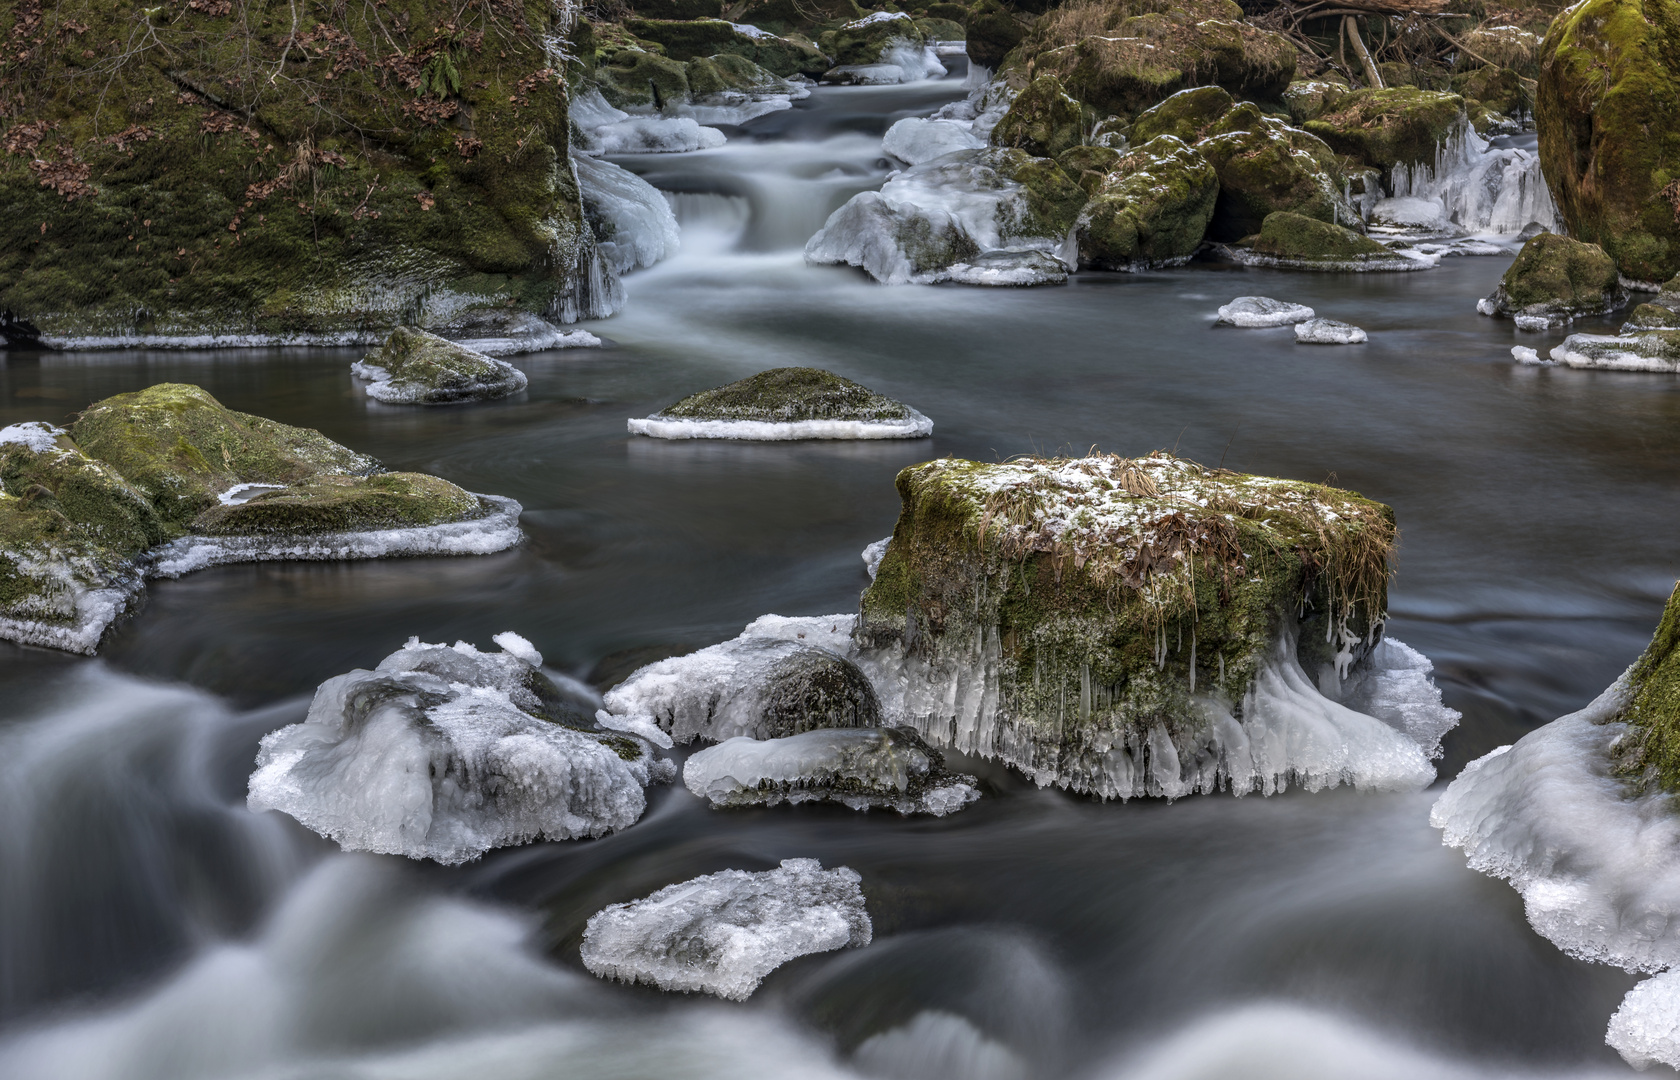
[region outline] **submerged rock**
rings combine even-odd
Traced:
[[[1265,328],[1296,324],[1314,318],[1314,309],[1304,305],[1280,301],[1266,297],[1239,297],[1218,309],[1218,322],[1244,328]]]
[[[706,992],[728,1000],[745,1001],[772,970],[799,956],[870,944],[872,931],[857,873],[843,867],[825,871],[816,859],[786,859],[778,869],[757,873],[730,869],[668,886],[642,899],[609,906],[588,919],[581,946],[581,959],[588,970],[600,977],[650,985],[666,991]]]
[[[1112,167],[1079,214],[1075,228],[1081,266],[1115,270],[1130,270],[1186,262],[1201,244],[1216,203],[1219,187],[1217,173],[1201,155],[1173,135],[1161,135],[1123,155]]]
[[[1402,255],[1351,229],[1292,212],[1280,211],[1267,216],[1259,234],[1230,251],[1241,262],[1301,269],[1335,271],[1398,271],[1426,269],[1434,265],[1433,260]]]
[[[365,558],[391,555],[488,553],[519,543],[518,503],[470,493],[428,474],[382,472],[377,463],[314,432],[227,409],[198,386],[161,383],[143,391],[119,395],[90,405],[67,431],[42,424],[13,425],[0,441],[0,638],[92,653],[106,628],[125,610],[145,576],[175,576],[211,565],[240,561]]]
[[[1310,318],[1295,325],[1295,334],[1297,342],[1311,344],[1358,344],[1367,342],[1367,334],[1363,329],[1343,322],[1325,318]]]
[[[728,385],[692,395],[648,417],[628,421],[630,433],[669,439],[709,438],[758,440],[922,438],[931,433],[932,422],[916,410],[820,368],[775,368]]]
[[[1496,292],[1476,305],[1483,315],[1513,317],[1520,329],[1535,330],[1566,325],[1577,317],[1606,314],[1627,304],[1628,294],[1620,283],[1615,263],[1601,248],[1551,233],[1542,233],[1529,239],[1504,275]]]
[[[318,688],[305,721],[264,736],[246,800],[253,811],[280,810],[349,851],[366,851],[455,864],[475,859],[491,848],[541,839],[558,840],[600,836],[635,823],[645,807],[645,785],[675,777],[671,762],[655,759],[648,744],[625,734],[594,730],[583,712],[537,669],[542,657],[518,635],[502,634],[503,653],[482,653],[469,644],[429,645],[414,638],[371,671],[359,669],[328,680]]]
[[[358,378],[369,381],[367,395],[380,402],[396,404],[453,404],[504,397],[525,390],[528,378],[515,366],[422,331],[398,326],[383,345],[352,365],[352,372]]]
[[[952,774],[944,768],[942,756],[908,728],[819,729],[784,738],[765,740],[736,737],[692,755],[684,765],[684,782],[693,793],[720,807],[825,801],[837,802],[857,810],[888,807],[902,814],[923,813],[942,816],[960,809],[980,796],[973,777]]]
[[[1673,799],[1680,786],[1680,590],[1675,589],[1646,653],[1583,710],[1560,718],[1470,763],[1433,806],[1430,823],[1443,831],[1445,844],[1463,849],[1472,868],[1508,881],[1522,896],[1529,923],[1568,955],[1637,972],[1669,972],[1635,986],[1610,1022],[1607,1041],[1638,1068],[1654,1062],[1680,1067],[1680,1045],[1674,1038],[1676,1016],[1680,1014],[1680,924],[1671,916],[1680,906],[1680,820]]]

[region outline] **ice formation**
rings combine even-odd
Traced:
[[[68,434],[65,429],[40,421],[28,421],[0,428],[0,445],[18,445],[23,446],[37,453],[43,453],[57,449],[57,440]]]
[[[717,806],[771,805],[817,801],[839,802],[858,811],[883,806],[903,814],[924,813],[943,817],[980,797],[973,777],[949,774],[942,768],[942,758],[912,733],[901,729],[847,728],[814,730],[778,739],[758,740],[737,736],[692,755],[684,765],[683,778],[690,791]]]
[[[1177,732],[1159,723],[1096,759],[1073,763],[1065,776],[1026,770],[1038,784],[1071,783],[1102,798],[1175,797],[1220,791],[1272,794],[1293,786],[1315,791],[1343,783],[1365,790],[1418,790],[1433,781],[1440,739],[1460,717],[1442,703],[1425,658],[1399,641],[1383,641],[1341,678],[1328,669],[1315,685],[1297,661],[1293,633],[1283,632],[1238,708],[1208,689],[1196,700],[1201,726]],[[803,618],[764,615],[731,641],[643,668],[606,696],[606,709],[618,715],[658,717],[661,727],[717,740],[751,732],[754,699],[768,665],[792,646],[816,646],[852,660],[867,678],[880,702],[880,724],[909,726],[935,747],[1021,765],[997,707],[996,640],[989,640],[969,665],[934,668],[895,649],[861,650],[852,639],[855,615]],[[1326,697],[1321,685],[1341,698]]]
[[[890,536],[874,542],[864,548],[861,556],[872,581],[876,576],[887,547],[891,540]]]
[[[778,869],[756,873],[730,869],[668,886],[640,900],[611,905],[588,919],[580,951],[585,968],[600,977],[650,984],[666,991],[705,992],[730,1000],[745,1001],[772,970],[799,956],[870,944],[872,931],[857,873],[843,867],[824,871],[817,859],[784,859]]]
[[[1543,360],[1536,349],[1522,346],[1513,346],[1510,351],[1514,360],[1521,364],[1528,365],[1545,365],[1552,362],[1548,360]]]
[[[579,150],[589,155],[645,153],[686,152],[722,147],[727,140],[722,131],[702,125],[690,116],[633,115],[611,106],[599,92],[593,89],[574,98],[570,104],[570,116],[582,136]]]
[[[1549,352],[1553,361],[1570,367],[1663,373],[1680,372],[1680,348],[1671,343],[1668,335],[1673,332],[1658,331],[1624,336],[1597,335],[1582,333],[1572,334]]]
[[[713,439],[752,441],[855,440],[923,438],[932,433],[932,420],[912,409],[909,417],[899,420],[875,421],[838,420],[806,420],[786,422],[773,422],[750,420],[696,420],[658,417],[630,418],[627,423],[629,433],[670,440]]]
[[[986,142],[972,134],[970,122],[930,119],[912,117],[897,121],[889,129],[881,142],[884,152],[913,166],[956,151],[982,148]]]
[[[965,261],[953,264],[946,269],[945,280],[963,285],[1002,287],[1021,287],[1064,284],[1070,268],[1057,257],[1038,250],[1001,250],[984,252]]]
[[[889,42],[881,51],[879,63],[837,66],[824,74],[824,82],[858,85],[893,85],[943,77],[948,71],[940,61],[938,47],[900,38]],[[910,17],[901,13],[878,12],[846,26],[847,30],[856,28],[882,15],[906,19]]]
[[[478,495],[487,512],[481,517],[457,522],[366,531],[307,534],[287,537],[190,535],[165,544],[152,553],[145,569],[148,577],[176,578],[201,569],[233,563],[288,560],[329,561],[410,556],[491,554],[517,545],[523,538],[517,523],[523,507],[513,500],[496,496]]]
[[[1315,314],[1314,309],[1304,305],[1281,301],[1266,297],[1245,296],[1236,298],[1218,309],[1218,323],[1245,328],[1268,328],[1300,323],[1313,318]]]
[[[536,652],[524,638],[503,634],[504,653],[483,653],[464,641],[450,647],[411,640],[372,671],[359,669],[328,680],[318,688],[305,721],[264,736],[246,800],[253,811],[280,810],[348,850],[395,854],[453,864],[474,860],[491,848],[543,838],[553,840],[600,836],[635,823],[645,807],[645,785],[672,778],[673,767],[633,737],[590,730],[582,715],[530,661]]]
[[[1636,1069],[1644,1070],[1657,1063],[1680,1068],[1680,971],[1669,971],[1640,982],[1625,997],[1621,1005],[1610,1018],[1605,1041]]]
[[[585,155],[573,154],[572,162],[578,177],[583,204],[595,233],[602,256],[615,272],[623,274],[637,268],[651,266],[676,252],[680,240],[677,219],[664,195],[640,177],[612,163]]]
[[[857,265],[885,284],[927,284],[950,279],[953,264],[974,264],[977,255],[996,251],[1041,252],[1071,267],[1077,260],[1068,235],[1036,235],[1026,187],[1006,175],[1000,150],[970,150],[951,153],[914,166],[894,176],[877,192],[862,192],[833,213],[805,247],[808,262]]]
[[[1536,222],[1550,231],[1563,232],[1561,220],[1542,175],[1537,152],[1513,147],[1497,149],[1473,130],[1466,118],[1443,145],[1438,146],[1434,164],[1396,165],[1389,180],[1393,196],[1378,200],[1370,213],[1374,223],[1407,229],[1434,231],[1453,229],[1466,233],[1515,235]]]
[[[1297,342],[1311,344],[1352,344],[1365,343],[1368,339],[1365,331],[1357,326],[1325,318],[1311,318],[1295,324],[1295,334]]]

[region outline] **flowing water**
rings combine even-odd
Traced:
[[[805,267],[799,248],[835,206],[886,177],[878,140],[888,124],[961,96],[958,78],[905,87],[834,89],[749,124],[718,151],[620,160],[671,194],[684,229],[681,254],[627,280],[629,308],[594,328],[607,348],[517,357],[531,384],[518,399],[451,410],[379,406],[357,389],[346,350],[4,355],[0,423],[61,418],[96,399],[166,380],[198,382],[231,407],[313,427],[387,462],[522,501],[527,544],[487,558],[224,567],[157,584],[94,660],[0,647],[0,1077],[831,1077],[978,1078],[1449,1077],[1627,1073],[1601,1037],[1632,977],[1570,960],[1529,930],[1512,890],[1468,870],[1426,824],[1432,795],[1329,794],[1100,804],[1032,786],[976,761],[992,795],[951,819],[922,820],[820,807],[713,813],[681,789],[655,789],[641,823],[603,841],[504,849],[462,869],[343,855],[286,819],[244,810],[243,786],[261,733],[298,720],[319,680],[378,660],[408,637],[479,642],[512,628],[576,676],[610,679],[651,658],[725,639],[757,615],[844,612],[866,583],[859,550],[893,528],[896,470],[932,456],[1171,448],[1212,465],[1337,483],[1394,505],[1404,533],[1390,631],[1429,655],[1463,725],[1448,738],[1441,774],[1590,699],[1640,652],[1680,565],[1672,539],[1680,505],[1680,383],[1670,377],[1515,367],[1511,325],[1475,314],[1508,260],[1454,257],[1425,274],[1309,275],[1207,264],[1138,275],[1077,274],[1066,288],[1023,291],[874,286],[853,270]],[[787,964],[743,1007],[598,983],[577,961],[582,923],[599,907],[722,867],[762,869],[801,855],[861,873],[877,943]],[[915,405],[937,422],[932,439],[904,443],[747,445],[630,440],[623,423],[693,391],[787,362],[825,366]],[[1290,332],[1212,329],[1213,308],[1242,293],[1298,300],[1371,332],[1360,348],[1298,347]]]

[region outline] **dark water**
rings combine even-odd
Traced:
[[[1466,870],[1426,824],[1431,796],[1316,795],[1101,805],[1028,786],[981,763],[996,796],[936,823],[821,809],[710,813],[683,790],[657,792],[642,823],[605,841],[504,850],[460,871],[342,855],[282,818],[243,811],[243,781],[261,733],[297,719],[319,680],[380,659],[409,637],[480,642],[513,628],[564,670],[601,675],[732,636],[756,615],[848,611],[866,582],[859,550],[892,530],[897,469],[935,456],[1169,449],[1226,468],[1333,482],[1394,505],[1404,534],[1390,632],[1428,654],[1463,726],[1449,736],[1442,774],[1593,697],[1640,651],[1680,568],[1680,380],[1514,366],[1509,346],[1555,343],[1474,313],[1508,260],[1462,257],[1417,274],[1310,275],[1203,264],[1145,275],[1080,274],[1064,289],[880,288],[850,270],[804,267],[797,248],[839,201],[885,177],[878,140],[887,123],[958,96],[953,82],[882,90],[821,91],[795,110],[754,121],[721,151],[624,162],[679,196],[685,252],[628,280],[629,309],[594,327],[608,347],[517,358],[531,385],[519,399],[456,409],[402,409],[369,402],[349,377],[350,350],[244,350],[215,353],[3,354],[0,422],[63,418],[98,398],[168,380],[202,384],[228,406],[311,427],[384,461],[523,502],[526,545],[489,558],[227,567],[159,583],[93,661],[0,646],[0,821],[0,1073],[20,1076],[833,1076],[1398,1076],[1625,1071],[1601,1036],[1631,976],[1569,960],[1529,930],[1511,890]],[[725,866],[757,870],[798,855],[861,872],[878,938],[867,951],[806,958],[775,972],[747,1007],[678,999],[598,984],[576,962],[582,922],[601,906]],[[624,419],[773,364],[822,365],[916,406],[937,422],[932,439],[894,444],[688,445],[627,437]],[[1243,293],[1294,299],[1370,331],[1361,348],[1296,346],[1291,331],[1212,329],[1213,308]]]

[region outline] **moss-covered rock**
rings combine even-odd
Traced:
[[[1334,153],[1320,139],[1275,118],[1264,116],[1253,103],[1242,103],[1208,126],[1195,148],[1212,165],[1219,177],[1219,194],[1209,232],[1211,239],[1229,242],[1259,232],[1268,215],[1283,210],[1335,224],[1363,225],[1360,216],[1343,195],[1344,181]]]
[[[1368,237],[1343,226],[1290,211],[1279,211],[1266,216],[1259,234],[1247,241],[1247,260],[1264,264],[1316,270],[1404,270],[1421,268],[1427,264],[1404,258]]]
[[[1512,69],[1530,76],[1536,73],[1542,40],[1529,30],[1510,25],[1484,25],[1467,30],[1458,38],[1473,56],[1465,56],[1466,60],[1490,65],[1483,69],[1495,72]]]
[[[1236,104],[1229,92],[1217,85],[1181,91],[1145,111],[1135,119],[1128,133],[1129,140],[1140,145],[1160,135],[1171,135],[1188,144],[1196,143],[1208,128]]]
[[[522,391],[528,383],[525,374],[512,365],[422,331],[398,327],[382,345],[351,366],[355,376],[371,381],[366,392],[377,401],[399,404],[450,404],[503,397]]]
[[[687,66],[683,63],[660,54],[642,49],[620,49],[607,54],[591,73],[591,83],[611,105],[621,109],[663,109],[667,104],[687,101],[691,95]]]
[[[1087,196],[1094,195],[1109,174],[1115,170],[1124,153],[1119,150],[1097,145],[1082,145],[1072,147],[1058,156],[1056,160],[1063,172],[1086,192]]]
[[[1542,171],[1571,237],[1602,246],[1625,276],[1639,281],[1664,281],[1680,270],[1680,199],[1673,194],[1680,189],[1680,65],[1680,3],[1675,0],[1589,0],[1566,9],[1553,24],[1541,47],[1535,111]]]
[[[146,493],[129,483],[115,468],[84,453],[64,431],[38,423],[8,429],[17,439],[0,442],[0,487],[37,515],[64,519],[84,539],[116,557],[129,558],[166,539],[166,529]]]
[[[991,137],[993,145],[1019,149],[1035,157],[1053,158],[1081,142],[1084,125],[1079,103],[1066,94],[1055,76],[1045,75],[1037,78],[1013,100],[1008,110],[993,130]]]
[[[833,58],[837,66],[862,66],[882,63],[884,50],[899,44],[921,45],[923,36],[914,19],[900,13],[878,12],[846,24],[832,32],[833,36],[823,35],[821,43]]]
[[[243,502],[213,505],[193,519],[192,532],[209,536],[305,536],[322,533],[418,527],[445,523],[478,516],[482,511],[477,497],[440,478],[418,473],[383,473],[363,478],[325,474],[272,491],[264,491]]]
[[[1528,240],[1504,275],[1495,293],[1477,304],[1483,314],[1512,318],[1527,329],[1562,326],[1581,316],[1605,314],[1625,306],[1629,294],[1621,287],[1615,263],[1600,247],[1549,233],[1541,233]]]
[[[1493,67],[1481,67],[1452,79],[1452,89],[1466,100],[1468,108],[1476,104],[1500,117],[1520,118],[1532,112],[1532,96],[1519,73],[1509,68]]]
[[[1629,735],[1615,749],[1620,772],[1672,793],[1680,792],[1680,585],[1676,586],[1668,601],[1650,645],[1630,670],[1627,678],[1630,696],[1620,717],[1630,725]]]
[[[966,24],[966,52],[971,63],[995,72],[1002,64],[1006,56],[1019,45],[1026,36],[1031,23],[1031,18],[997,0],[979,0],[970,8]]]
[[[1619,336],[1579,333],[1571,334],[1550,352],[1552,361],[1576,368],[1655,373],[1680,373],[1680,329],[1639,329]]]
[[[749,0],[735,15],[736,21],[778,34],[786,35],[797,32],[809,33],[819,27],[827,27],[839,22],[848,22],[864,17],[867,13],[853,0]]]
[[[0,309],[11,313],[7,333],[61,345],[200,344],[306,340],[377,342],[395,325],[416,324],[453,336],[492,336],[509,327],[606,313],[604,296],[590,291],[595,256],[567,161],[567,97],[548,42],[559,31],[557,9],[543,0],[461,7],[432,0],[390,0],[379,7],[306,7],[271,0],[141,10],[106,0],[67,0],[46,10],[32,1],[0,9],[0,36],[19,43],[0,63],[6,94],[0,157]]]
[[[1680,329],[1680,310],[1668,305],[1653,303],[1641,303],[1635,307],[1619,331],[1623,336],[1647,330],[1673,330]]]
[[[1199,153],[1171,135],[1162,135],[1122,156],[1096,188],[1077,221],[1076,232],[1081,267],[1123,270],[1168,264],[1188,259],[1202,242],[1220,190],[1216,171]]]
[[[1345,670],[1375,642],[1383,618],[1394,521],[1389,508],[1335,488],[1209,470],[1164,454],[1130,460],[1109,455],[989,464],[947,458],[908,468],[897,477],[902,510],[874,583],[863,596],[855,638],[863,649],[890,655],[893,669],[912,685],[947,686],[992,714],[945,716],[938,702],[906,701],[907,718],[967,752],[1002,756],[1040,780],[1105,795],[1136,793],[1115,779],[1113,755],[1139,750],[1154,731],[1177,746],[1180,762],[1191,759],[1209,722],[1191,696],[1199,694],[1240,702],[1278,640],[1293,633],[1306,671]]]
[[[740,32],[730,22],[719,19],[703,19],[688,21],[629,19],[624,24],[624,28],[641,40],[659,44],[667,61],[686,61],[725,54],[739,56],[754,63],[775,75],[784,78],[797,74],[813,76],[822,74],[829,66],[827,58],[816,48],[806,43],[766,34],[754,35]],[[622,85],[625,77],[614,75],[615,81]]]
[[[685,420],[757,421],[782,423],[809,420],[846,420],[875,422],[907,419],[913,411],[907,406],[877,393],[857,383],[821,369],[804,367],[774,368],[727,385],[691,395],[660,411],[658,416]]]
[[[1342,100],[1352,92],[1351,87],[1339,80],[1317,78],[1306,80],[1298,80],[1289,84],[1282,96],[1292,118],[1296,124],[1303,124],[1337,108]]]
[[[724,12],[724,0],[635,0],[629,7],[636,15],[647,19],[678,20],[722,19]]]
[[[966,39],[966,29],[961,21],[944,18],[923,16],[915,20],[916,26],[926,42],[960,42]],[[946,7],[955,7],[955,5],[942,5]],[[962,12],[966,16],[966,8]]]
[[[1464,99],[1455,94],[1422,90],[1412,87],[1355,90],[1337,99],[1334,107],[1303,124],[1305,130],[1360,164],[1387,171],[1396,165],[1435,164],[1438,147],[1446,143],[1464,110]]]

